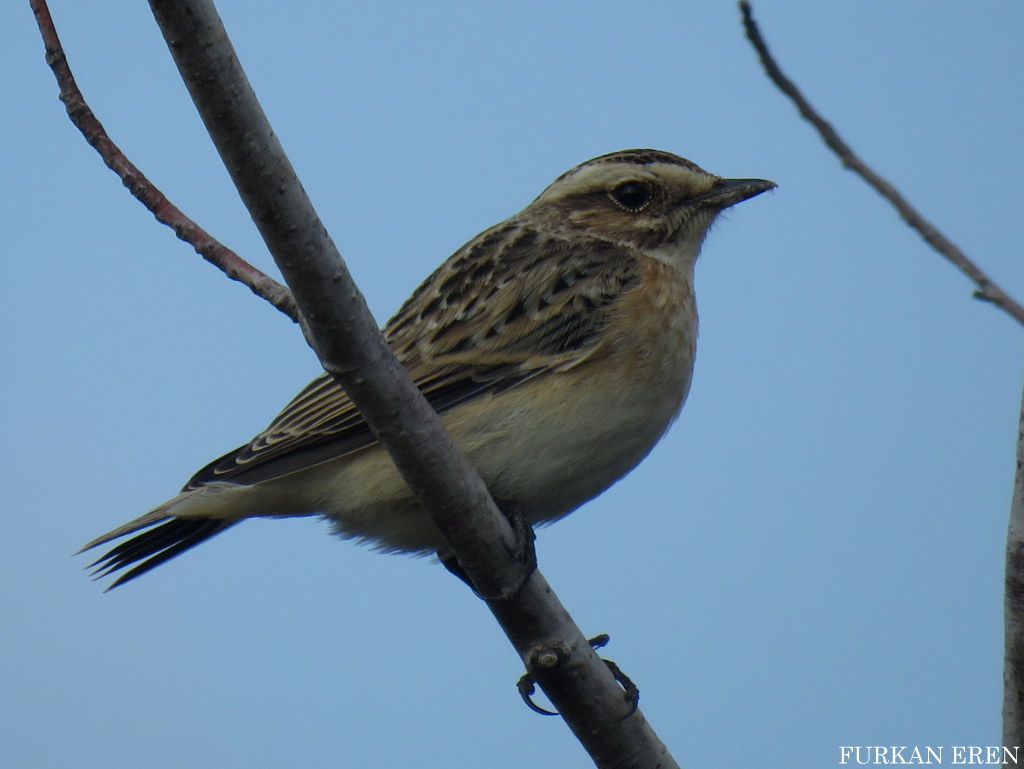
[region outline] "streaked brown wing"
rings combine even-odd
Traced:
[[[511,220],[481,234],[455,254],[427,279],[385,327],[385,336],[432,407],[441,414],[470,399],[511,388],[542,373],[572,368],[600,352],[597,337],[617,301],[639,281],[637,258],[630,250],[604,241],[573,242],[545,239]],[[328,375],[321,375],[300,392],[260,435],[247,444],[205,466],[187,483],[186,490],[219,480],[246,483],[263,482],[374,445],[376,437],[341,388]]]

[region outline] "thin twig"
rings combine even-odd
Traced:
[[[247,262],[236,253],[222,244],[170,202],[156,186],[129,160],[110,138],[86,102],[71,72],[45,0],[30,0],[46,49],[46,60],[56,78],[60,91],[60,97],[72,122],[101,157],[106,165],[118,175],[127,189],[162,223],[171,228],[180,239],[192,245],[196,252],[231,278],[242,283],[296,322],[300,318],[290,290]]]
[[[918,231],[932,247],[969,277],[978,287],[974,297],[994,303],[1024,325],[1024,309],[987,276],[982,270],[902,197],[892,184],[877,174],[854,153],[832,126],[817,113],[793,82],[785,76],[771,55],[753,17],[749,2],[742,0],[739,4],[747,37],[757,52],[768,77],[793,101],[802,116],[816,128],[825,143],[838,155],[844,166],[856,172],[896,208],[906,223]],[[1003,746],[1018,746],[1024,738],[1024,405],[1023,403],[1017,447],[1017,467],[1007,540],[1005,572],[1004,624],[1005,642],[1004,659]]]
[[[855,172],[895,207],[905,222],[919,233],[925,241],[972,280],[977,286],[974,296],[978,299],[994,303],[1024,326],[1024,308],[1001,288],[960,249],[946,237],[899,193],[895,187],[860,159],[842,139],[832,125],[815,110],[797,87],[783,72],[770,53],[766,43],[753,17],[750,3],[744,0],[739,3],[746,35],[757,52],[767,75],[778,88],[792,100],[803,118],[812,124],[828,147],[834,151],[845,167]]]

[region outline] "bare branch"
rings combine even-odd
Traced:
[[[793,82],[786,77],[770,53],[752,14],[750,3],[742,0],[739,4],[747,37],[757,52],[767,75],[783,93],[793,101],[802,116],[814,126],[827,146],[839,157],[844,166],[854,171],[895,207],[906,223],[915,229],[939,253],[963,272],[978,286],[974,297],[994,303],[1024,325],[1024,308],[1009,296],[957,247],[905,200],[895,187],[863,162],[841,138],[833,126],[814,109]],[[1024,744],[1024,403],[1023,401],[1017,448],[1017,468],[1006,548],[1004,613],[1005,617],[1004,664],[1003,745],[1014,746]]]
[[[137,167],[132,164],[110,138],[86,102],[71,72],[45,0],[30,0],[46,49],[46,60],[57,80],[61,99],[72,122],[101,157],[106,165],[120,177],[125,187],[162,223],[170,227],[180,239],[192,245],[203,258],[223,271],[229,278],[241,282],[297,323],[298,315],[294,300],[288,289],[244,260],[235,252],[223,245],[170,202]]]
[[[1005,594],[1004,603],[1004,687],[1003,710],[1003,746],[1016,746],[1024,744],[1024,396],[1022,402],[1017,445],[1016,470],[1006,548]]]
[[[895,187],[859,158],[837,133],[833,126],[814,109],[799,89],[783,72],[772,56],[752,14],[751,3],[741,0],[739,4],[747,37],[757,52],[767,75],[778,88],[793,101],[802,117],[813,125],[825,143],[839,158],[843,165],[856,173],[895,207],[905,222],[919,233],[925,241],[972,280],[977,286],[974,297],[990,302],[1001,308],[1020,323],[1024,325],[1024,308],[1001,288],[960,249],[946,237],[899,193]]]
[[[634,710],[612,672],[597,656],[539,572],[534,571],[517,592],[523,566],[511,556],[512,529],[495,506],[478,475],[458,451],[443,426],[390,351],[336,249],[306,195],[252,91],[214,7],[209,0],[150,0],[150,5],[198,109],[250,213],[295,296],[304,332],[325,368],[341,384],[368,421],[482,595],[504,595],[506,599],[487,602],[527,666],[600,767],[675,767],[674,761],[641,714]],[[110,166],[126,164],[122,177],[133,191],[141,174],[119,155],[104,152]],[[65,86],[72,120],[96,120]],[[95,147],[110,141],[87,122],[86,136]],[[56,71],[65,67],[60,49],[47,45]]]

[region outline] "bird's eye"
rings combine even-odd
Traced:
[[[609,196],[615,204],[626,210],[633,212],[638,212],[647,206],[651,199],[651,191],[647,185],[638,181],[628,181],[620,184],[609,192]]]

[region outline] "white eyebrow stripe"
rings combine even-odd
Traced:
[[[658,182],[664,182],[670,180],[705,179],[713,176],[678,164],[659,162],[642,164],[623,162],[609,162],[580,166],[552,184],[539,196],[538,200],[551,199],[564,196],[568,193],[602,189],[614,182],[621,182],[627,179],[626,169],[629,169],[628,178]]]

